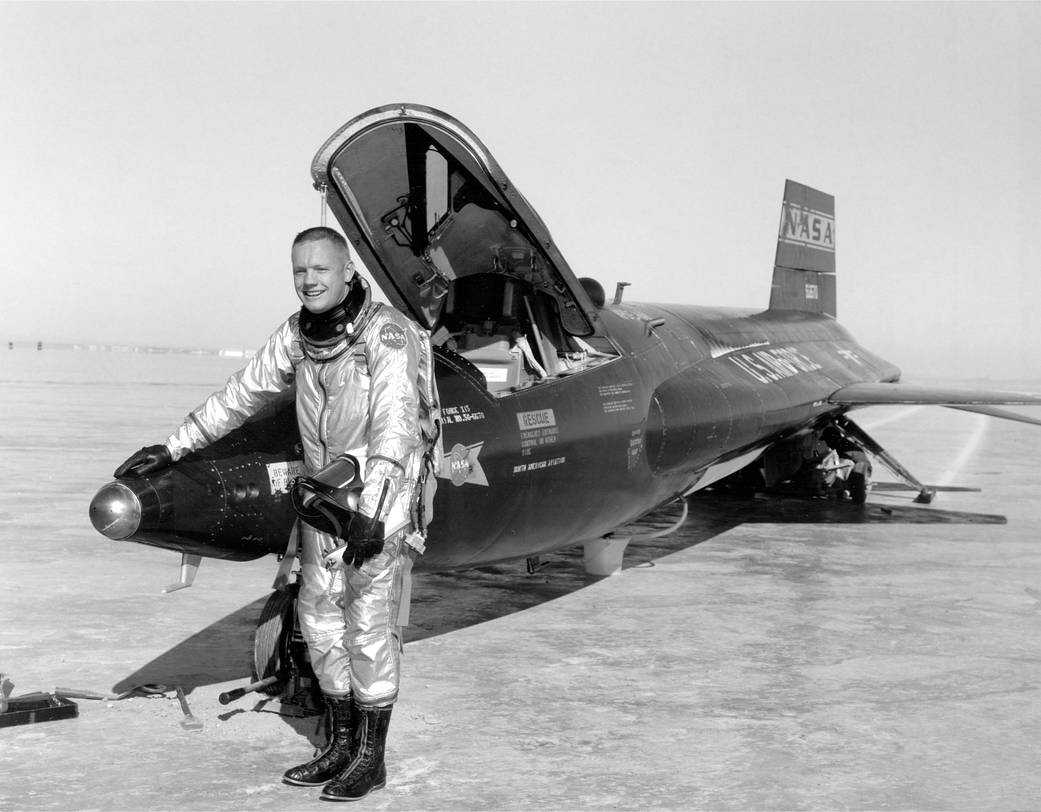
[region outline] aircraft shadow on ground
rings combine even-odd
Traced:
[[[184,640],[120,681],[114,686],[113,691],[119,693],[144,684],[159,684],[167,686],[182,686],[187,693],[199,686],[240,679],[248,683],[251,677],[252,637],[268,595],[263,595],[240,609],[222,618]]]
[[[701,521],[734,526],[744,523],[869,524],[1006,524],[1008,519],[1004,515],[945,510],[912,503],[913,494],[889,497],[892,501],[878,502],[871,500],[860,506],[847,500],[831,499],[809,499],[792,495],[757,496],[753,498],[743,497],[728,494],[700,493],[691,497],[691,514]]]
[[[700,492],[689,499],[689,517],[679,530],[659,538],[647,537],[672,525],[682,513],[677,503],[651,514],[625,529],[634,536],[625,553],[624,568],[652,566],[657,559],[706,542],[741,524],[1006,524],[1004,516],[943,510],[908,504],[872,502],[859,506],[847,502],[779,496],[751,498]],[[524,562],[514,562],[456,572],[417,573],[412,596],[411,624],[406,631],[407,642],[427,639],[528,609],[577,591],[602,579],[585,573],[581,545],[539,557],[530,567]],[[189,693],[194,687],[235,680],[248,682],[251,674],[252,636],[267,595],[206,627],[120,681],[113,689],[118,692],[146,683],[183,686]]]

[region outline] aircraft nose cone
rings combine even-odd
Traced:
[[[94,497],[90,505],[89,512],[92,523],[96,530],[110,539],[117,540],[126,539],[135,533],[141,525],[142,505],[137,494],[123,483],[116,481],[103,486]]]

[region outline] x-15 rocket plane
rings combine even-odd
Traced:
[[[575,276],[541,220],[476,136],[448,114],[416,104],[375,108],[349,121],[321,146],[311,165],[311,175],[348,239],[390,302],[431,332],[442,408],[441,466],[425,554],[416,567],[431,569],[463,568],[533,556],[580,543],[608,546],[614,532],[654,509],[730,477],[768,489],[800,476],[811,448],[830,428],[877,463],[893,471],[928,501],[933,494],[849,418],[858,407],[879,404],[933,404],[1028,422],[1040,422],[1001,408],[1013,404],[1041,405],[1041,395],[905,386],[897,367],[858,344],[837,322],[834,198],[789,180],[785,186],[769,306],[761,311],[625,302],[621,285],[609,301],[596,281]],[[182,552],[182,585],[189,582],[201,557],[246,560],[284,552],[295,518],[287,491],[303,467],[291,393],[237,431],[154,475],[121,478],[100,488],[89,509],[95,527],[106,536]],[[868,479],[862,466],[849,482],[853,500],[863,500]]]

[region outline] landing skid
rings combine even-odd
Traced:
[[[913,491],[917,489],[903,482],[875,482],[872,486],[873,490],[884,491]],[[980,493],[983,489],[976,487],[954,486],[929,485],[927,487],[937,493],[943,492],[972,493]]]
[[[162,592],[167,594],[176,591],[190,587],[193,584],[201,562],[201,556],[186,553],[182,553],[180,568],[180,575],[179,580],[163,588]]]

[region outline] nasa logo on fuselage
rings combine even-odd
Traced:
[[[785,201],[782,210],[780,225],[779,238],[782,242],[834,252],[835,248],[835,223],[832,215]]]
[[[488,487],[489,483],[478,458],[484,443],[480,442],[469,446],[457,444],[446,454],[442,458],[443,463],[438,476],[450,479],[453,485],[457,487],[467,484],[471,484]]]

